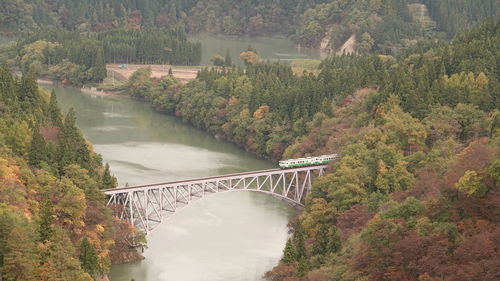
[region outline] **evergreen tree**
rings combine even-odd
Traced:
[[[75,113],[73,108],[70,108],[64,120],[64,123],[60,131],[59,135],[58,146],[58,151],[59,167],[61,174],[65,166],[75,163],[78,155],[76,155],[79,143],[82,142],[80,133],[76,126],[76,118]]]
[[[331,252],[336,252],[340,250],[342,245],[341,244],[341,240],[338,231],[336,227],[331,227],[328,234],[329,239],[327,248],[326,253]]]
[[[322,224],[321,224],[318,232],[316,236],[316,241],[314,241],[312,254],[315,255],[322,255],[328,251],[329,237],[329,235],[328,224],[324,223]]]
[[[300,222],[298,222],[295,230],[294,241],[296,251],[296,255],[297,259],[300,259],[306,256],[306,252],[304,240],[305,240],[305,231],[302,226]]]
[[[282,263],[289,265],[294,263],[297,259],[297,257],[295,247],[293,244],[292,239],[288,239],[284,250],[284,254],[282,259],[281,260]]]
[[[88,273],[92,276],[96,276],[99,272],[100,270],[98,257],[94,247],[89,241],[86,236],[82,241],[80,248],[80,253],[79,257],[82,268],[82,269]]]
[[[54,234],[54,219],[53,215],[54,215],[52,207],[52,203],[50,197],[49,192],[43,193],[40,209],[39,234],[39,241],[43,243],[47,241],[52,241]]]
[[[107,74],[106,65],[103,47],[98,46],[98,50],[95,58],[93,75],[93,79],[95,82],[99,82],[106,78]]]
[[[96,172],[92,169],[93,161],[91,154],[91,152],[85,141],[80,135],[79,137],[76,141],[76,155],[75,162],[80,166],[88,170],[90,174],[94,175],[95,173]]]
[[[19,101],[18,103],[19,96],[16,91],[17,85],[17,81],[14,80],[12,74],[6,70],[6,67],[0,67],[0,81],[3,81],[0,84],[0,101],[5,104],[10,106],[11,111],[18,111],[19,107]]]
[[[43,162],[47,162],[48,160],[48,149],[47,149],[45,141],[39,130],[38,126],[36,126],[33,130],[33,134],[31,144],[29,155],[29,164],[34,167],[40,168],[40,164]]]
[[[298,272],[299,276],[305,276],[309,270],[310,266],[309,267],[309,263],[305,256],[302,256],[299,261]]]
[[[53,126],[60,127],[62,126],[62,123],[61,112],[58,106],[57,99],[54,89],[53,91],[52,89],[51,93],[48,111],[49,111],[49,115]]]
[[[101,187],[102,189],[106,189],[115,188],[117,185],[116,178],[111,175],[110,171],[110,167],[108,163],[106,163],[102,179],[102,183]]]
[[[20,93],[19,94],[20,99],[22,108],[26,111],[33,111],[33,109],[42,107],[43,101],[42,97],[39,93],[36,77],[35,71],[31,71],[21,77],[21,86],[19,89]]]
[[[445,62],[441,62],[440,69],[439,68],[438,78],[442,78],[445,75],[447,75],[446,67],[444,63]]]

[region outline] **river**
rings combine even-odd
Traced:
[[[145,252],[145,260],[128,264],[113,266],[110,275],[111,281],[129,281],[133,278],[137,281],[205,281],[209,280],[234,281],[242,280],[249,281],[260,280],[264,273],[278,263],[287,238],[287,223],[295,211],[285,203],[268,195],[243,191],[213,195],[184,208],[159,226],[148,238],[148,248]],[[118,178],[120,186],[151,183],[271,168],[277,165],[258,159],[241,149],[181,122],[176,118],[155,112],[145,103],[127,99],[97,96],[56,86],[43,86],[49,88],[55,88],[60,106],[66,111],[72,106],[76,109],[77,123],[98,153],[102,154],[104,161],[110,163],[112,173]]]
[[[278,61],[290,61],[294,59],[320,59],[325,57],[325,54],[315,49],[303,48],[299,49],[295,47],[292,41],[283,38],[269,37],[233,37],[220,35],[202,34],[188,35],[189,40],[202,43],[202,65],[209,65],[213,64],[210,60],[217,54],[224,58],[228,49],[233,62],[242,66],[243,62],[239,58],[240,53],[246,51],[250,45],[256,50],[258,54],[263,60]]]

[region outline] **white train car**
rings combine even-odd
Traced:
[[[279,161],[279,166],[283,169],[299,167],[305,166],[316,165],[322,165],[336,160],[341,156],[338,154],[331,154],[329,155],[325,155],[314,157],[310,157],[294,159],[290,159],[281,161]]]

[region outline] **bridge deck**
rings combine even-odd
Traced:
[[[285,169],[272,169],[257,171],[237,173],[224,175],[182,180],[153,184],[102,190],[108,197],[107,207],[111,207],[117,217],[128,220],[133,225],[147,232],[151,231],[160,223],[169,217],[179,209],[193,201],[216,193],[243,190],[261,192],[283,199],[292,204],[302,206],[305,196],[311,188],[313,178],[322,176],[325,172],[327,165],[316,165]]]
[[[297,171],[299,172],[309,170],[313,167],[320,168],[326,168],[328,165],[311,165],[309,166],[300,167],[296,168],[280,169],[271,169],[255,171],[236,173],[216,176],[212,176],[200,178],[188,179],[167,182],[150,184],[134,186],[124,187],[119,187],[111,189],[106,189],[102,190],[106,195],[110,195],[118,193],[128,192],[147,189],[148,188],[154,188],[160,186],[168,186],[173,185],[188,184],[192,183],[194,184],[206,181],[222,180],[233,179],[241,178],[245,176],[262,176],[282,171],[292,172]]]

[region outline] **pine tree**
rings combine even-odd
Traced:
[[[94,83],[95,82],[99,82],[103,80],[107,75],[106,64],[104,55],[104,51],[103,47],[98,47],[97,53],[95,57],[93,76]]]
[[[62,174],[63,169],[68,165],[75,163],[77,157],[76,152],[78,147],[78,143],[83,141],[80,139],[82,138],[76,126],[76,118],[75,113],[73,108],[70,108],[64,120],[64,123],[60,131],[59,135],[58,146],[58,150],[59,168]]]
[[[323,255],[327,253],[329,241],[329,231],[328,226],[326,223],[322,223],[324,224],[321,224],[318,232],[316,236],[316,240],[313,245],[313,248],[312,255]]]
[[[309,263],[305,257],[303,255],[300,259],[298,269],[299,276],[305,276],[309,270]]]
[[[44,243],[53,239],[54,231],[54,222],[52,204],[49,193],[47,191],[42,198],[40,209],[39,233],[40,236],[39,239],[40,242]]]
[[[304,234],[305,236],[304,230],[300,222],[299,222],[296,227],[294,237],[294,242],[296,249],[296,255],[297,259],[299,259],[306,256],[306,252],[304,240],[305,240]]]
[[[291,239],[288,239],[284,250],[284,254],[282,259],[281,260],[282,263],[289,265],[294,263],[297,259],[296,251],[292,241]]]
[[[341,244],[341,240],[338,232],[336,227],[331,227],[328,234],[329,239],[327,248],[327,252],[336,252],[340,250],[342,245]]]
[[[61,112],[58,106],[57,99],[56,95],[54,90],[52,90],[48,109],[50,118],[53,126],[60,127],[62,126],[62,123]]]
[[[444,63],[445,62],[441,62],[440,69],[439,68],[438,78],[442,78],[443,76],[447,74],[446,67]]]
[[[40,164],[43,162],[47,162],[48,160],[48,152],[45,141],[42,135],[40,134],[38,126],[36,126],[33,130],[33,135],[31,143],[31,146],[29,154],[29,164],[34,167],[40,168]]]
[[[39,108],[42,102],[42,99],[39,93],[38,89],[38,85],[36,79],[36,75],[34,71],[31,71],[26,74],[22,76],[19,96],[24,110],[31,110],[34,108]]]
[[[17,111],[19,108],[19,104],[18,100],[19,96],[16,92],[16,87],[17,81],[14,80],[12,74],[6,70],[6,67],[0,67],[0,81],[3,83],[0,83],[0,100],[5,104],[10,106],[12,111]]]
[[[80,253],[79,258],[81,263],[82,269],[88,273],[92,276],[96,276],[99,272],[100,270],[98,257],[94,247],[89,241],[86,236],[82,241],[80,248]]]
[[[101,184],[102,189],[106,189],[115,188],[117,185],[116,178],[113,177],[110,172],[110,167],[108,163],[106,163],[102,179],[102,186]]]
[[[332,107],[332,105],[330,101],[325,97],[322,102],[320,106],[320,111],[324,113],[328,116],[333,116]]]
[[[92,165],[93,161],[91,156],[91,152],[85,141],[86,140],[81,137],[77,139],[76,146],[76,159],[75,157],[76,164],[80,165],[81,167],[86,169],[93,175],[95,175],[95,173],[93,169],[92,170]]]
[[[169,76],[173,76],[173,72],[171,67],[170,66],[168,73]]]

